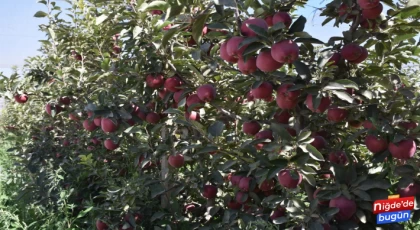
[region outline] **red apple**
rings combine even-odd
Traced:
[[[313,106],[313,95],[309,93],[306,99],[305,103],[309,110],[310,110],[313,112],[320,113],[324,113],[326,109],[330,106],[331,102],[331,101],[330,97],[322,97],[321,101],[317,109],[315,110]]]
[[[413,129],[417,128],[417,123],[416,123],[412,121],[406,121],[398,123],[398,126],[407,130]]]
[[[79,119],[80,118],[76,115],[78,114],[72,113],[69,114],[69,119],[74,121],[78,121]]]
[[[15,101],[22,104],[27,102],[28,99],[28,95],[26,94],[21,94],[19,95],[15,95],[14,97]]]
[[[242,176],[234,175],[232,177],[231,175],[230,181],[233,187],[234,186],[239,186],[240,181],[243,177]]]
[[[269,27],[273,26],[273,15],[268,15],[270,16],[265,17],[265,21]]]
[[[296,60],[298,59],[299,52],[299,48],[297,44],[294,41],[290,40],[283,40],[273,45],[271,51],[272,58],[276,61],[282,63],[287,63],[291,64],[292,63]]]
[[[360,47],[362,51],[361,55],[355,60],[351,61],[348,62],[355,64],[358,64],[364,61],[365,61],[368,56],[368,52],[366,48],[362,46]]]
[[[338,65],[340,61],[342,56],[341,55],[340,53],[334,53],[329,60],[328,63],[330,63],[330,65]]]
[[[252,178],[250,177],[242,177],[240,181],[239,182],[239,186],[238,186],[241,191],[248,192],[249,190],[250,184],[252,180]]]
[[[236,63],[238,62],[238,58],[234,57],[235,56],[230,56],[227,52],[227,42],[225,42],[221,44],[220,49],[220,57],[224,60],[230,63]]]
[[[151,124],[155,124],[159,123],[159,122],[161,118],[158,114],[154,112],[149,112],[151,113],[148,113],[145,120],[149,123]]]
[[[353,127],[354,128],[360,128],[362,126],[362,122],[361,122],[357,120],[353,120],[349,121],[349,126]]]
[[[286,215],[286,209],[282,207],[279,208],[275,210],[271,213],[270,218],[272,220],[274,220],[280,217],[282,217]]]
[[[262,128],[260,124],[256,121],[248,121],[250,122],[245,122],[243,125],[243,129],[242,129],[245,134],[253,136],[257,134],[261,129]]]
[[[173,98],[175,102],[175,103],[179,103],[180,102],[182,98],[181,97],[184,92],[183,90],[179,91],[178,91],[174,93]],[[184,95],[184,97],[186,97],[189,95]]]
[[[45,109],[48,115],[51,115],[52,108],[51,108],[52,106],[49,102],[45,107]],[[56,114],[60,113],[62,111],[62,107],[58,106],[59,105],[55,105],[55,108]]]
[[[388,148],[394,158],[401,159],[408,159],[413,158],[416,151],[416,144],[414,140],[412,139],[406,139],[396,143],[389,143],[389,144]]]
[[[101,125],[102,118],[99,116],[100,117],[95,117],[93,121],[96,126],[100,127]]]
[[[239,69],[241,73],[246,74],[250,74],[254,73],[257,69],[256,60],[256,58],[252,56],[253,57],[248,57],[248,58],[246,61],[246,62],[240,57],[237,64]]]
[[[376,29],[377,27],[377,25],[376,20],[372,19],[366,19],[362,17],[361,16],[360,22],[360,26],[365,29]]]
[[[300,90],[290,91],[288,90],[294,85],[292,84],[283,84],[277,89],[277,93],[276,102],[279,108],[284,109],[292,109],[296,106],[298,102],[298,98],[300,94]]]
[[[297,188],[297,187],[302,181],[302,176],[298,171],[289,169],[284,169],[279,172],[278,177],[279,182],[283,187],[291,189]],[[295,174],[296,178],[295,179],[292,175],[292,173]]]
[[[372,135],[368,135],[365,139],[365,144],[368,150],[373,153],[375,154],[378,153],[385,151],[388,147],[388,143],[386,139]]]
[[[247,199],[244,201],[243,202],[243,197],[247,195],[248,194],[241,191],[238,191],[236,194],[235,199],[237,203],[242,204],[246,203],[250,200],[248,195]]]
[[[114,46],[112,47],[114,48],[112,48],[115,54],[120,54],[121,52],[121,47],[116,45]]]
[[[166,88],[162,88],[164,89],[159,90],[158,94],[161,99],[164,100],[167,94],[168,95],[170,93]]]
[[[256,59],[256,67],[262,71],[265,72],[271,72],[276,70],[280,68],[285,64],[281,63],[280,63],[273,59],[272,55],[271,54],[271,49],[266,49],[268,50],[260,51]]]
[[[86,130],[91,132],[95,130],[97,127],[92,121],[86,120],[83,122],[83,126]]]
[[[251,37],[257,36],[257,34],[251,29],[250,29],[248,25],[253,25],[257,26],[266,31],[268,30],[268,26],[265,20],[260,18],[249,18],[242,22],[241,28],[241,32],[244,36]]]
[[[289,28],[292,22],[292,19],[290,15],[286,12],[278,12],[274,14],[273,17],[272,21],[273,25],[277,24],[277,23],[281,22],[286,26],[284,27]]]
[[[291,119],[291,114],[286,110],[284,110],[280,112],[276,112],[276,114],[274,116],[274,120],[279,123],[282,124],[288,124],[289,122],[290,117]]]
[[[114,143],[113,140],[112,140],[108,138],[108,139],[105,140],[104,143],[105,148],[109,150],[114,150],[118,148],[119,147],[119,143]]]
[[[203,103],[202,99],[201,101],[197,94],[193,94],[189,96],[188,96],[186,100],[186,105],[189,107],[194,104],[202,104]],[[194,108],[196,109],[202,108],[202,106],[201,105],[196,107]]]
[[[344,3],[340,5],[338,9],[338,13],[340,17],[346,15],[346,14],[350,14],[352,9],[345,4]]]
[[[181,154],[178,154],[174,155],[170,155],[168,159],[168,161],[169,165],[170,165],[175,168],[179,168],[183,166],[184,164],[184,156]]]
[[[163,14],[163,11],[159,10],[152,10],[149,12],[153,15],[159,15]]]
[[[365,120],[362,124],[365,129],[371,129],[376,130],[376,129],[372,123],[373,122],[371,122],[367,120]]]
[[[255,135],[255,139],[270,139],[272,142],[274,139],[273,134],[271,130],[264,130],[259,132]],[[256,149],[259,150],[260,150],[264,147],[264,143],[260,143],[256,145]]]
[[[95,137],[91,139],[91,142],[95,145],[99,145],[101,143],[99,139]]]
[[[272,179],[269,179],[265,180],[261,183],[259,187],[261,191],[265,192],[273,190],[275,185],[275,181]]]
[[[349,61],[354,61],[356,60],[362,55],[363,51],[362,47],[355,43],[350,43],[345,45],[344,45],[342,49],[341,50],[341,54],[343,58]]]
[[[202,192],[203,197],[207,198],[208,199],[212,199],[216,197],[217,193],[217,187],[213,185],[204,185],[203,190],[203,194]]]
[[[199,99],[202,101],[206,102],[210,102],[214,100],[216,97],[216,90],[213,85],[208,84],[207,84],[200,86],[197,90],[197,94]]]
[[[334,151],[329,154],[328,158],[330,162],[341,165],[346,165],[348,163],[348,159],[346,154],[342,151]]]
[[[359,5],[361,9],[370,9],[374,8],[378,6],[380,2],[380,0],[357,0],[357,2]]]
[[[237,58],[242,57],[242,54],[248,45],[245,45],[239,49],[240,42],[241,43],[244,39],[244,37],[234,36],[236,37],[233,37],[228,40],[226,49],[227,53],[229,56]]]
[[[397,188],[397,192],[400,196],[401,198],[408,197],[416,196],[420,195],[420,184],[419,184],[415,182],[408,185],[407,187],[403,188]]]
[[[101,121],[101,127],[103,131],[109,133],[114,132],[118,130],[118,122],[116,123],[114,123],[114,121],[108,118],[102,118]]]
[[[63,141],[63,146],[67,147],[68,146],[70,145],[70,141],[66,140]]]
[[[310,144],[315,147],[318,151],[325,148],[327,144],[326,140],[321,136],[314,136],[314,141]]]
[[[375,19],[379,17],[382,12],[383,8],[383,6],[380,2],[376,7],[369,9],[363,9],[362,12],[362,16],[367,19]]]
[[[338,220],[348,220],[356,213],[357,207],[355,201],[348,199],[344,196],[338,196],[340,197],[333,198],[329,203],[329,207],[335,207],[339,209],[339,211],[336,215],[335,213],[335,218]]]
[[[199,122],[200,120],[200,113],[195,111],[191,111],[190,113],[186,112],[185,113],[185,117],[187,120],[191,120]]]
[[[182,83],[181,79],[177,76],[172,76],[174,77],[169,78],[164,81],[164,87],[169,91],[174,93],[181,90],[179,87],[183,84]]]
[[[230,201],[229,201],[227,205],[229,209],[237,210],[241,209],[242,206],[243,205],[233,200],[232,200]]]
[[[108,229],[108,225],[101,221],[102,220],[97,220],[96,222],[96,226],[97,230],[106,230]]]
[[[165,81],[164,76],[161,74],[148,74],[146,78],[146,82],[147,86],[154,89],[159,88],[164,85]]]
[[[336,108],[332,108],[328,109],[327,116],[328,120],[332,122],[339,122],[343,121],[347,118],[348,114],[348,111],[345,109],[334,107]]]
[[[267,82],[262,82],[257,88],[253,89],[251,89],[252,95],[257,99],[263,99],[268,98],[271,96],[272,96],[273,87],[271,83]]]
[[[315,199],[317,198],[317,194],[320,193],[318,192],[322,190],[319,188],[318,188],[314,191],[313,196],[314,200]],[[329,201],[320,201],[319,199],[318,204],[323,205],[328,205],[329,203]]]

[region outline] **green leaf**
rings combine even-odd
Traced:
[[[394,43],[398,43],[402,41],[410,39],[416,36],[418,34],[416,33],[407,33],[409,34],[405,34],[397,35],[393,40]]]
[[[100,16],[96,18],[96,25],[98,25],[104,22],[108,17],[108,15],[103,14],[101,15]]]
[[[165,191],[164,185],[163,187],[160,183],[157,184],[153,184],[155,185],[150,186],[151,193],[151,197],[154,198],[158,196],[159,195],[163,194]]]
[[[42,11],[39,11],[35,13],[34,17],[40,18],[48,16],[48,14]]]
[[[133,30],[133,38],[135,38],[139,35],[142,30],[139,26],[135,26]]]
[[[356,195],[362,199],[366,201],[372,201],[372,200],[370,196],[367,192],[364,191],[359,189],[356,189],[352,192]]]
[[[392,186],[391,185],[389,181],[382,179],[367,179],[367,180],[361,183],[358,187],[358,189],[363,190],[365,191],[373,188],[388,189]]]
[[[287,222],[288,221],[287,217],[283,216],[278,218],[277,218],[273,220],[273,223],[276,224],[282,224]]]
[[[302,176],[310,185],[315,186],[316,186],[316,181],[314,176],[309,174],[302,174]]]
[[[235,1],[233,0],[213,0],[216,5],[222,5],[230,7],[236,7]]]
[[[200,44],[203,32],[203,29],[206,22],[210,14],[201,14],[194,20],[194,24],[192,26],[192,35],[197,44]]]
[[[355,98],[353,98],[346,92],[333,90],[332,93],[336,95],[339,99],[346,101],[350,103],[353,103],[354,99]]]
[[[331,217],[338,213],[340,210],[339,208],[333,207],[331,208],[329,208],[323,211],[322,215],[326,217]],[[317,195],[318,197],[319,192]]]
[[[230,160],[226,162],[218,167],[218,168],[220,171],[224,171],[228,169],[237,163],[237,162],[233,160]]]
[[[346,88],[352,88],[357,90],[359,89],[358,85],[354,82],[350,80],[346,79],[341,79],[337,80],[334,82],[340,84]]]
[[[243,40],[238,46],[238,49],[241,49],[243,46],[248,45],[252,43],[258,42],[262,40],[261,39],[255,36],[253,37],[248,37]]]
[[[172,38],[179,30],[179,28],[173,28],[166,31],[166,33],[164,35],[162,39],[162,47],[165,48],[166,48],[167,45],[170,39],[172,39]]]
[[[168,2],[164,1],[154,1],[148,4],[147,4],[145,8],[144,8],[139,9],[142,11],[159,10],[166,11],[167,8],[171,6],[170,5]]]
[[[303,38],[302,37],[295,39],[294,42],[299,43],[305,43],[320,44],[325,44],[325,43],[315,38]]]
[[[80,218],[84,216],[93,209],[93,206],[90,207],[80,212],[79,213],[77,217],[76,218],[76,219]]]
[[[325,161],[324,157],[322,155],[315,147],[310,144],[309,143],[306,147],[306,148],[308,151],[311,158],[318,161]]]
[[[165,214],[165,213],[158,211],[159,212],[155,212],[152,216],[150,220],[151,221],[153,222],[154,221],[158,219],[161,219]]]
[[[253,43],[248,46],[247,47],[244,51],[242,55],[245,56],[249,55],[250,54],[255,52],[256,51],[260,50],[260,49],[265,47],[265,44],[258,42],[254,42],[256,43]]]
[[[307,139],[307,138],[311,136],[312,132],[310,131],[304,131],[300,133],[297,140],[299,141],[297,142],[300,142]]]
[[[291,135],[289,133],[283,126],[277,123],[273,122],[272,121],[270,128],[271,126],[272,131],[276,134],[278,134],[281,138],[283,140],[290,142],[292,139]]]
[[[338,197],[342,194],[340,190],[320,190],[317,194],[317,198],[321,200],[330,200]]]
[[[297,72],[303,80],[304,79],[310,79],[311,77],[311,72],[308,66],[300,61],[298,60],[297,60],[293,62],[293,64],[295,67]]]
[[[296,32],[302,32],[304,30],[306,22],[307,21],[305,17],[301,16],[291,25],[291,26],[288,32],[288,34],[292,34]]]
[[[225,124],[224,123],[220,121],[217,121],[215,122],[211,125],[210,126],[208,129],[208,131],[212,136],[216,137],[221,135],[225,127]]]
[[[258,25],[249,24],[247,25],[249,29],[250,29],[258,35],[264,38],[268,38],[268,34],[266,30],[261,27],[257,26]]]

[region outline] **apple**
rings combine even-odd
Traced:
[[[78,121],[79,119],[80,118],[76,115],[78,114],[72,113],[69,114],[69,119],[74,121]]]
[[[282,67],[285,64],[275,61],[277,60],[274,60],[271,54],[271,49],[265,49],[267,50],[260,51],[256,59],[256,67],[260,70],[264,72],[271,72],[276,70]]]
[[[420,184],[419,184],[416,182],[409,184],[407,187],[403,188],[397,188],[397,192],[400,196],[401,198],[408,197],[416,196],[420,195]]]
[[[362,126],[362,122],[357,120],[352,120],[347,123],[349,123],[349,127],[350,126],[353,128],[360,128]]]
[[[242,129],[245,134],[252,136],[256,135],[261,129],[262,128],[260,124],[256,121],[248,121],[250,122],[245,122]]]
[[[163,14],[163,11],[159,10],[152,10],[149,12],[153,15],[159,15]]]
[[[121,52],[121,47],[116,45],[114,47],[113,45],[113,49],[112,47],[114,53],[116,54],[120,54]]]
[[[341,165],[346,165],[348,163],[348,159],[346,153],[342,151],[334,151],[329,154],[328,159],[330,162]]]
[[[355,60],[351,61],[348,62],[355,64],[358,64],[364,61],[365,61],[368,56],[368,52],[366,48],[362,46],[360,47],[362,51],[361,55]]]
[[[286,215],[286,209],[282,207],[279,207],[279,208],[273,211],[270,215],[270,219],[273,220],[277,219],[278,218],[282,217]]]
[[[271,27],[273,26],[273,15],[268,15],[270,16],[265,17],[265,19],[264,19],[268,26]]]
[[[108,138],[108,139],[105,140],[104,143],[105,148],[109,150],[114,150],[118,148],[119,147],[119,143],[114,143],[113,140],[112,140]]]
[[[164,81],[164,87],[169,91],[174,93],[181,90],[179,87],[183,84],[182,83],[181,79],[177,76],[172,76],[174,77],[169,78]]]
[[[282,124],[288,124],[289,122],[290,117],[291,119],[291,115],[287,110],[283,110],[283,111],[276,112],[276,114],[274,116],[274,120],[279,123]]]
[[[255,135],[255,139],[270,139],[272,142],[274,139],[273,134],[271,130],[264,130],[259,132]],[[255,146],[257,150],[260,150],[264,147],[264,143],[260,143]]]
[[[164,88],[160,90],[159,89],[158,94],[159,98],[161,98],[161,100],[164,100],[167,95],[171,93],[165,88]]]
[[[159,123],[159,122],[161,118],[158,114],[154,112],[149,112],[151,113],[148,113],[145,120],[149,123],[151,124],[155,124]]]
[[[88,146],[87,149],[88,151],[92,151],[96,148],[93,146]]]
[[[321,192],[321,190],[322,189],[318,188],[314,191],[313,196],[314,199],[318,198],[316,197],[320,190]],[[329,201],[320,201],[319,199],[318,204],[323,205],[328,205],[329,203]]]
[[[351,43],[344,45],[341,50],[341,54],[344,59],[350,61],[354,61],[356,60],[362,55],[363,51],[362,47],[355,43]]]
[[[200,113],[196,111],[191,111],[190,113],[186,112],[185,111],[185,115],[184,113],[185,117],[187,120],[191,120],[199,122],[200,120]]]
[[[97,220],[96,222],[96,226],[97,230],[106,230],[108,229],[108,225],[101,221],[102,220]]]
[[[289,91],[289,89],[293,86],[295,86],[292,84],[283,84],[277,89],[277,93],[276,102],[279,108],[284,109],[292,109],[296,106],[298,102],[298,98],[300,95],[300,90]]]
[[[314,136],[314,141],[310,144],[315,147],[318,151],[325,148],[327,144],[326,140],[321,136]]]
[[[234,36],[228,40],[226,49],[227,53],[229,56],[237,58],[242,57],[242,54],[248,45],[245,45],[239,49],[239,46],[241,42],[245,39],[244,37]]]
[[[357,2],[361,9],[370,9],[374,8],[378,6],[380,2],[380,0],[357,0]]]
[[[302,176],[297,170],[285,169],[284,169],[279,172],[278,177],[279,182],[283,187],[291,189],[297,188],[297,187],[302,181]],[[291,175],[294,174],[295,176],[295,177]]]
[[[383,6],[380,2],[376,7],[369,9],[363,9],[362,12],[362,16],[367,19],[375,19],[379,17],[382,12],[383,8]]]
[[[230,63],[236,63],[238,62],[238,58],[234,56],[230,56],[227,52],[227,42],[225,42],[221,44],[220,49],[220,57],[224,60]]]
[[[97,127],[92,121],[86,120],[83,122],[83,126],[87,131],[91,132],[94,131]]]
[[[99,145],[101,143],[99,139],[96,137],[95,137],[91,139],[91,142],[95,145]]]
[[[175,168],[179,168],[183,166],[184,164],[184,156],[181,154],[178,154],[174,155],[170,155],[168,159],[168,161],[169,165],[170,165]]]
[[[340,5],[338,9],[338,13],[340,17],[346,15],[346,14],[350,14],[352,9],[345,4],[344,3]]]
[[[337,197],[330,200],[329,205],[330,209],[331,207],[335,207],[339,209],[339,211],[336,215],[335,213],[335,218],[338,220],[348,220],[356,213],[357,207],[355,201],[349,199],[342,195],[342,196]]]
[[[257,99],[263,99],[268,98],[271,96],[272,96],[273,87],[271,83],[267,82],[262,82],[257,88],[251,89],[252,95]]]
[[[212,199],[216,197],[217,193],[217,187],[213,185],[204,185],[203,190],[203,194],[202,192],[203,197],[207,198],[208,199]]]
[[[251,37],[257,36],[257,35],[253,30],[249,28],[249,25],[253,25],[257,26],[266,31],[268,30],[268,26],[265,20],[260,18],[249,18],[242,22],[241,28],[241,32],[244,36]]]
[[[274,44],[271,49],[271,54],[273,59],[278,62],[283,63],[287,63],[291,64],[292,63],[296,60],[298,59],[299,51],[299,47],[294,41],[290,40],[283,40],[279,42]]]
[[[142,120],[146,120],[147,114],[147,113],[139,109],[135,114],[136,116]]]
[[[26,94],[21,94],[19,95],[15,95],[14,97],[15,101],[22,104],[27,102],[28,99],[28,95]]]
[[[331,102],[331,101],[330,97],[322,97],[321,101],[317,109],[315,110],[313,106],[313,95],[309,93],[306,99],[305,103],[308,109],[312,111],[313,112],[320,113],[324,113],[326,109],[330,106]]]
[[[272,179],[269,179],[265,180],[261,183],[259,187],[261,191],[265,192],[273,190],[275,185],[275,181]]]
[[[365,120],[362,124],[365,129],[369,129],[376,130],[376,129],[373,124],[373,123],[367,120]]]
[[[63,141],[63,146],[66,147],[70,145],[70,141],[66,140]]]
[[[232,177],[231,175],[230,181],[233,187],[234,186],[239,186],[240,181],[243,177],[242,176],[234,175]]]
[[[247,193],[241,192],[243,191],[238,191],[236,194],[235,199],[237,203],[242,204],[247,203],[250,199]],[[243,200],[243,197],[246,196],[247,196],[247,198],[244,202]]]
[[[100,127],[101,125],[102,118],[99,116],[100,117],[95,117],[93,121],[96,126]]]
[[[102,118],[101,121],[101,127],[103,131],[107,133],[111,133],[117,131],[119,126],[118,122],[116,123],[114,123],[114,121],[108,118]]]
[[[197,92],[198,98],[202,101],[206,102],[210,102],[214,100],[216,97],[216,90],[213,86],[209,84],[205,84],[197,88]]]
[[[412,121],[406,121],[398,123],[398,126],[407,130],[413,129],[417,128],[417,123],[416,123]]]
[[[233,200],[232,200],[230,201],[229,201],[227,205],[229,209],[237,210],[241,209],[242,206],[243,205]]]
[[[155,89],[159,88],[163,86],[165,82],[164,76],[161,74],[148,74],[146,78],[146,83],[148,87]]]
[[[402,140],[397,143],[389,143],[388,149],[393,157],[399,159],[408,159],[413,158],[416,151],[416,144],[414,140],[412,139],[404,139],[406,140]]]
[[[174,93],[173,98],[176,104],[177,102],[177,104],[184,98],[188,96],[189,95],[184,95],[184,97],[182,98],[181,97],[184,92],[184,90],[180,90],[182,91],[178,91]]]
[[[367,19],[363,17],[362,17],[360,21],[360,26],[365,29],[375,29],[377,28],[377,24],[376,20],[372,19]]]
[[[250,177],[242,177],[240,181],[239,182],[239,186],[238,186],[241,191],[248,192],[250,187],[250,182],[251,184],[252,178]]]
[[[339,122],[343,121],[347,118],[348,114],[348,111],[345,109],[334,107],[336,108],[332,108],[328,109],[327,116],[328,120],[332,122]]]
[[[365,139],[365,144],[368,150],[371,152],[375,154],[378,153],[385,151],[388,147],[388,143],[386,139],[372,135],[367,135]]]
[[[241,73],[249,75],[250,74],[254,73],[257,69],[256,61],[256,57],[251,56],[253,57],[248,57],[248,58],[245,63],[242,57],[240,57],[237,63],[238,69],[239,69]]]
[[[289,28],[292,22],[292,19],[290,15],[286,12],[278,12],[274,14],[272,20],[273,25],[277,24],[277,23],[281,22],[286,26],[284,27]]]
[[[201,104],[203,103],[202,99],[201,101],[197,94],[193,94],[189,96],[188,96],[186,100],[186,105],[189,107],[194,104]],[[200,105],[195,107],[196,110],[202,108],[202,105]]]
[[[246,100],[249,102],[254,101],[255,98],[254,97],[251,91],[249,91],[246,96]]]
[[[48,115],[51,115],[52,108],[51,108],[52,106],[49,102],[47,105],[46,103],[45,109]],[[55,105],[55,110],[57,115],[58,114],[62,111],[62,107],[61,107],[57,105]]]

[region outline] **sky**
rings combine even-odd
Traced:
[[[35,0],[0,0],[0,72],[3,72],[8,77],[11,73],[11,67],[14,66],[20,67],[24,64],[24,60],[28,57],[37,55],[37,50],[40,46],[38,40],[46,39],[44,33],[38,30],[38,25],[47,22],[45,18],[36,18],[32,16],[39,10],[46,11],[45,6],[39,3]],[[324,18],[319,16],[320,10],[314,14],[314,7],[305,7],[307,8],[298,10],[297,14],[305,16],[307,20],[305,31],[314,37],[322,41],[327,42],[329,37],[334,36],[341,36],[343,30],[349,28],[345,24],[342,28],[333,27],[331,22],[323,27],[320,26]],[[322,0],[309,0],[308,6],[321,7],[319,3]],[[65,3],[59,0],[56,5],[62,6],[66,6]]]

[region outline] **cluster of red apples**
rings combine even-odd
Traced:
[[[352,5],[354,6],[349,6],[343,3],[338,10],[339,17],[347,15],[345,20],[355,20],[357,16],[351,12],[359,12],[359,18],[360,16],[359,22],[361,27],[367,29],[376,29],[377,25],[376,20],[379,17],[383,10],[383,6],[380,0],[357,0],[357,4]]]

